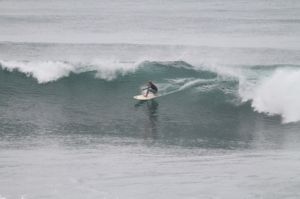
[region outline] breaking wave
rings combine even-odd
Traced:
[[[10,61],[2,60],[0,63],[2,69],[1,73],[7,71],[14,73],[24,73],[27,77],[36,79],[37,83],[41,84],[50,83],[71,76],[82,75],[92,73],[95,80],[107,81],[119,84],[125,81],[132,82],[136,82],[136,84],[130,85],[130,89],[141,86],[141,83],[151,79],[155,81],[159,86],[161,95],[168,95],[188,90],[206,95],[212,92],[216,94],[209,97],[213,98],[221,98],[216,93],[222,93],[226,102],[234,102],[237,107],[249,101],[254,111],[272,116],[275,115],[281,115],[283,123],[297,122],[300,121],[300,70],[298,65],[279,65],[257,66],[211,66],[199,65],[195,66],[183,61],[160,62],[156,61],[128,62],[122,62],[114,60],[96,60],[88,63],[80,62],[54,61]]]
[[[66,77],[70,75],[70,73],[80,73],[92,71],[97,71],[96,76],[103,79],[110,80],[116,78],[118,74],[124,74],[133,71],[135,68],[135,64],[129,63],[123,63],[115,61],[104,61],[96,60],[89,63],[80,63],[82,62],[73,63],[65,61],[0,61],[0,65],[2,69],[10,71],[18,71],[34,78],[40,83],[45,83],[58,80],[63,77]]]

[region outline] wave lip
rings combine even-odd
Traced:
[[[300,70],[293,68],[281,68],[276,69],[272,75],[266,78],[256,85],[251,94],[248,93],[248,97],[243,100],[251,100],[254,110],[261,113],[266,113],[270,115],[281,115],[283,123],[288,123],[300,121]]]
[[[79,73],[92,71],[96,71],[96,77],[101,79],[112,80],[116,78],[120,74],[126,74],[130,72],[134,71],[138,64],[132,63],[120,62],[116,60],[95,60],[88,63],[75,62],[59,61],[8,61],[0,60],[0,68],[10,71],[18,71],[34,78],[40,83],[45,83],[55,81],[61,78],[66,77],[70,75],[70,73]]]
[[[37,61],[30,61],[32,62],[26,61],[0,61],[0,66],[4,69],[11,71],[17,70],[18,71],[24,73],[29,76],[34,76],[32,77],[36,78],[39,83],[44,83],[57,80],[58,79],[69,75],[70,72],[74,70],[74,66],[66,62],[54,61],[43,61],[45,62]]]

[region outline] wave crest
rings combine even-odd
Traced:
[[[300,70],[293,68],[278,68],[270,75],[264,78],[256,84],[252,85],[252,89],[240,93],[244,101],[250,100],[255,111],[262,113],[265,113],[269,115],[281,115],[283,123],[287,123],[300,121]]]
[[[272,115],[281,115],[283,123],[287,123],[300,121],[300,68],[296,65],[292,66],[282,65],[242,67],[208,66],[193,66],[183,61],[165,62],[151,62],[147,61],[137,62],[120,62],[116,60],[95,60],[88,63],[78,62],[54,61],[0,61],[0,67],[5,70],[12,71],[18,71],[36,79],[38,83],[45,83],[58,80],[73,73],[77,74],[87,72],[95,72],[95,77],[106,80],[111,81],[125,75],[133,74],[127,78],[133,79],[137,83],[151,79],[155,80],[159,87],[162,95],[168,95],[190,89],[206,94],[209,92],[221,91],[222,95],[231,100],[233,95],[235,103],[237,100],[244,102],[250,101],[251,105],[255,111]],[[212,95],[216,98],[220,98],[220,95],[216,94]]]
[[[70,75],[70,73],[79,73],[93,71],[97,72],[95,76],[102,79],[108,80],[112,80],[118,76],[119,73],[123,75],[128,73],[134,71],[138,64],[134,63],[129,63],[121,62],[114,60],[95,60],[91,62],[87,63],[78,62],[54,61],[6,61],[2,60],[0,63],[0,67],[5,70],[12,71],[18,71],[34,78],[40,83],[45,83],[55,81],[61,78],[66,77]]]

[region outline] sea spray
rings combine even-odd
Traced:
[[[259,112],[263,112],[272,115],[281,115],[284,123],[295,122],[300,120],[300,69],[277,69],[273,74],[259,82],[255,87],[251,95],[252,105],[255,110]]]

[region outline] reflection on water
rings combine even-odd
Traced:
[[[138,108],[145,108],[145,112],[147,117],[145,117],[144,124],[144,136],[145,140],[151,141],[152,144],[156,139],[157,137],[157,132],[158,114],[158,109],[159,103],[154,100],[150,100],[148,101],[140,101],[135,104],[135,107]]]

